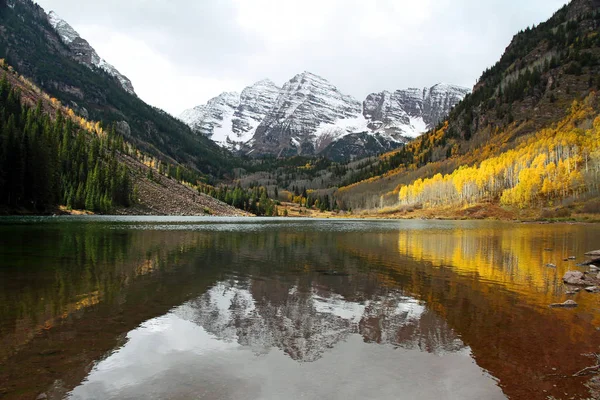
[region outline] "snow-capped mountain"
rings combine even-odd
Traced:
[[[272,81],[267,79],[258,82],[244,89],[240,94],[236,92],[226,92],[208,101],[206,105],[201,105],[185,111],[180,115],[180,119],[189,125],[194,131],[207,136],[224,147],[235,149],[251,140],[258,126],[274,105],[280,90]]]
[[[115,67],[108,63],[98,55],[94,48],[84,39],[64,20],[57,15],[53,10],[48,13],[48,20],[51,25],[71,51],[73,57],[81,63],[90,67],[96,67],[105,71],[110,75],[116,78],[120,83],[124,90],[132,94],[135,94],[133,86],[130,80],[118,71]]]
[[[247,88],[239,95],[235,93],[224,93],[210,100],[205,104],[183,112],[179,117],[197,132],[208,136],[223,146],[257,156],[268,154],[280,156],[324,154],[336,158],[363,156],[392,149],[431,129],[447,115],[453,106],[463,99],[470,90],[455,85],[439,84],[423,89],[410,89],[370,94],[362,104],[351,96],[342,93],[324,78],[309,72],[302,72],[285,83],[281,89],[268,80],[259,82]]]
[[[352,97],[341,93],[337,88],[324,79],[307,71],[297,75],[285,84],[281,90],[274,106],[258,127],[254,136],[251,151],[261,154],[271,154],[282,155],[298,153],[309,154],[317,153],[329,143],[341,136],[345,132],[360,129],[363,124],[361,120],[361,104]]]
[[[369,128],[374,131],[383,131],[396,137],[399,135],[405,137],[414,138],[434,127],[446,116],[455,105],[463,99],[470,90],[456,85],[438,84],[428,88],[421,89],[413,88],[391,92],[386,91],[369,94],[363,104],[363,114],[369,121]]]

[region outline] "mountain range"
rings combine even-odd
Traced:
[[[370,155],[395,148],[431,129],[447,116],[451,109],[469,93],[469,89],[454,85],[438,84],[429,88],[388,91],[369,94],[362,103],[351,96],[341,93],[338,88],[322,77],[307,71],[296,75],[281,87],[266,78],[244,89],[241,93],[225,92],[203,104],[183,112],[179,117],[196,132],[206,136],[226,148],[253,156],[270,155],[282,156],[323,154],[336,158],[348,158]]]

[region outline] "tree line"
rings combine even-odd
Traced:
[[[223,186],[215,187],[208,185],[199,185],[198,191],[224,202],[232,206],[249,212],[258,216],[279,216],[278,206],[279,202],[269,197],[268,190],[264,187],[253,187],[246,189],[238,185],[234,188]]]

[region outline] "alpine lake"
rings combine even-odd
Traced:
[[[600,248],[600,226],[591,224],[534,224],[487,221],[403,221],[236,218],[74,216],[70,217],[0,217],[0,399],[572,399],[584,399],[597,397],[600,379],[595,373],[573,376],[579,371],[597,364],[600,351],[600,294],[581,292],[569,295],[561,279],[567,270],[587,271],[577,265],[588,251]],[[574,308],[552,308],[548,305],[571,299],[579,304]]]

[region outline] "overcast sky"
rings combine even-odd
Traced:
[[[519,30],[548,19],[567,0],[225,0],[36,0],[47,11],[54,10],[88,40],[101,56],[131,79],[137,93],[142,99],[175,115],[186,109],[202,103],[224,91],[239,91],[258,80],[269,78],[279,85],[305,70],[321,75],[347,94],[351,94],[361,101],[371,92],[429,86],[439,82],[452,83],[471,87],[484,69],[496,62],[512,37]]]

